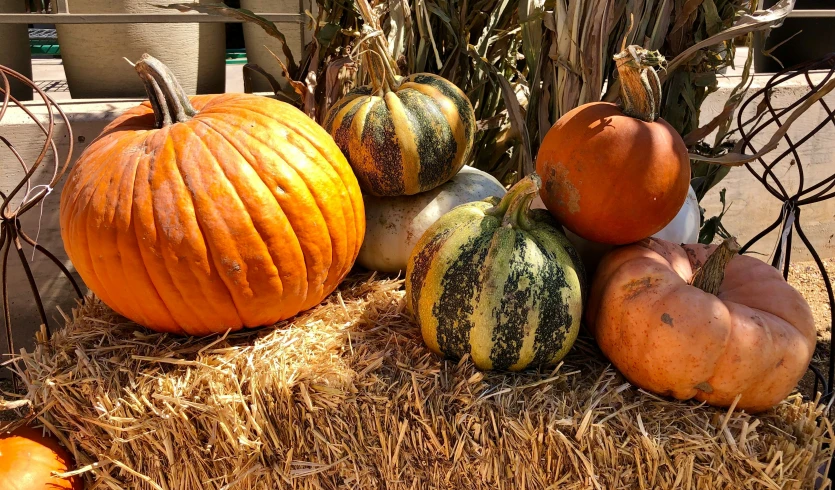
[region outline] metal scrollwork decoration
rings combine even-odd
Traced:
[[[742,139],[740,143],[747,149],[757,152],[755,138],[760,134],[760,139],[791,123],[788,119],[795,110],[804,106],[817,105],[824,117],[806,132],[795,130],[790,137],[788,133],[782,134],[782,146],[769,154],[767,159],[762,157],[744,164],[746,168],[764,187],[768,192],[782,203],[779,218],[741,247],[742,254],[776,229],[780,230],[770,263],[788,279],[794,234],[798,237],[813,259],[822,275],[830,307],[830,325],[835,328],[835,297],[831,280],[820,256],[804,231],[801,222],[801,212],[804,206],[835,198],[835,165],[827,165],[832,174],[812,183],[797,150],[831,124],[835,129],[835,112],[821,95],[835,81],[835,52],[825,58],[791,67],[772,76],[765,85],[741,104],[737,119],[738,130]],[[830,341],[830,352],[826,376],[814,365],[809,366],[815,376],[813,392],[806,395],[813,399],[819,391],[823,394],[821,402],[825,404],[833,397],[833,379],[835,375],[835,357],[831,355],[834,337]],[[790,84],[794,87],[809,88],[804,94],[787,107],[775,107],[772,98],[777,86]],[[792,172],[797,186],[786,185]],[[814,117],[809,111],[804,111],[806,119]],[[743,116],[753,112],[753,116]]]
[[[0,275],[3,303],[3,314],[9,354],[15,353],[9,299],[8,269],[10,256],[13,249],[19,259],[26,276],[42,322],[49,333],[49,321],[32,271],[24,244],[32,249],[32,258],[36,251],[51,261],[70,282],[79,298],[84,298],[81,289],[64,264],[54,255],[22,229],[20,218],[37,207],[52,191],[68,169],[73,150],[73,134],[68,118],[58,105],[33,82],[14,70],[0,65],[0,96],[2,100],[0,107],[0,125],[9,107],[19,107],[40,130],[44,137],[43,146],[36,159],[29,165],[12,142],[0,132],[0,141],[6,148],[13,158],[8,161],[0,161],[0,166],[17,165],[23,172],[22,179],[10,190],[0,188]],[[46,121],[42,121],[27,107],[11,95],[10,78],[15,79],[32,89],[40,98],[46,110]],[[65,155],[61,155],[55,140],[65,134],[68,138],[68,147]],[[63,121],[63,129],[59,132],[55,121]]]

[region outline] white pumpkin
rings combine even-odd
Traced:
[[[654,237],[679,244],[689,244],[698,243],[700,227],[700,217],[701,215],[697,196],[692,187],[690,187],[684,204],[675,217],[664,229],[653,235]]]
[[[397,272],[405,269],[412,250],[424,232],[443,215],[458,205],[481,200],[494,196],[500,198],[505,195],[505,190],[499,181],[487,173],[471,167],[466,166],[449,181],[436,188],[426,192],[409,196],[386,197],[364,196],[366,219],[366,234],[357,259],[358,264],[368,269],[384,272]]]
[[[676,243],[697,243],[700,229],[700,212],[697,195],[690,186],[685,202],[673,220],[660,231],[651,236]],[[589,241],[565,229],[565,234],[575,247],[588,271],[593,272],[604,255],[616,246]],[[532,203],[531,207],[546,209],[541,199],[538,195]]]

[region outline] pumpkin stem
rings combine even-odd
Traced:
[[[395,60],[391,58],[387,39],[379,23],[379,18],[374,13],[368,0],[357,0],[357,4],[364,22],[363,31],[364,35],[357,46],[368,45],[364,57],[375,91],[389,92],[395,90],[399,86],[397,65]]]
[[[515,228],[528,229],[532,228],[533,224],[529,216],[530,208],[530,204],[540,190],[542,183],[541,179],[536,173],[532,173],[514,185],[501,200],[496,206],[485,211],[485,213],[496,217],[503,217],[502,222],[502,226],[509,226]]]
[[[197,112],[191,104],[188,96],[171,71],[166,65],[148,54],[144,54],[134,66],[143,82],[154,113],[156,122],[155,127],[159,129],[175,122],[184,122],[195,116]]]
[[[726,267],[731,260],[740,250],[740,245],[734,237],[729,237],[720,245],[716,249],[705,262],[703,266],[696,271],[693,276],[690,284],[710,294],[716,295],[723,281]]]
[[[613,57],[616,64],[620,81],[620,91],[623,114],[648,122],[652,122],[659,118],[662,94],[660,81],[654,67],[664,65],[666,59],[657,51],[649,51],[637,45],[630,45]]]

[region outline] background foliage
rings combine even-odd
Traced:
[[[601,100],[616,101],[619,96],[612,58],[626,42],[659,51],[673,62],[661,74],[664,92],[662,116],[684,136],[692,155],[718,157],[731,151],[731,117],[750,83],[751,49],[741,76],[721,115],[705,127],[699,128],[700,109],[707,96],[716,89],[723,69],[733,65],[736,44],[753,45],[753,31],[767,28],[791,11],[793,0],[783,0],[771,10],[783,13],[755,16],[759,0],[371,0],[372,10],[390,51],[402,75],[427,71],[446,77],[464,90],[474,105],[479,129],[470,165],[489,172],[509,185],[532,171],[540,141],[560,116],[582,104]],[[307,0],[308,26],[315,36],[298,61],[285,45],[282,78],[275,81],[276,95],[294,103],[320,122],[327,108],[354,86],[370,82],[361,55],[370,33],[354,0]],[[692,162],[693,186],[700,199],[727,174],[731,167],[705,163],[695,158]],[[257,23],[280,40],[283,36],[273,24],[243,9],[232,9],[221,4],[196,6],[192,3],[178,8],[218,12]],[[264,73],[261,67],[248,67]]]

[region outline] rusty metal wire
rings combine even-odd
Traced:
[[[79,298],[83,298],[81,289],[63,263],[22,229],[20,217],[40,204],[53,190],[68,168],[73,150],[73,134],[68,118],[58,105],[33,82],[17,72],[0,65],[0,123],[11,105],[21,109],[41,131],[44,137],[43,146],[37,158],[30,165],[26,162],[11,140],[0,133],[0,141],[12,155],[11,163],[22,168],[24,175],[11,191],[0,189],[0,267],[4,322],[7,338],[7,347],[10,354],[15,352],[9,300],[8,268],[10,251],[14,248],[25,273],[42,322],[49,333],[49,321],[34,276],[23,247],[24,242],[54,263],[71,283]],[[15,79],[30,87],[39,96],[47,111],[47,119],[45,123],[41,121],[23,104],[11,95],[10,78]],[[55,141],[65,133],[68,138],[68,148],[65,155],[61,155]],[[63,120],[63,131],[57,133],[56,120]],[[0,161],[0,166],[7,163]]]
[[[835,114],[823,97],[815,103],[826,115],[810,130],[804,134],[783,135],[784,149],[768,153],[768,160],[761,158],[744,165],[768,192],[782,203],[780,214],[776,220],[742,247],[741,254],[776,229],[780,230],[772,257],[772,265],[788,277],[794,232],[809,252],[823,277],[830,308],[830,328],[835,327],[835,297],[831,280],[818,253],[801,226],[801,211],[804,206],[835,198],[835,166],[829,164],[832,174],[815,182],[810,182],[798,149],[831,123],[835,128]],[[754,139],[761,133],[769,134],[781,126],[791,113],[817,92],[835,76],[835,51],[822,59],[790,67],[776,74],[760,89],[753,94],[741,105],[737,118],[738,129],[745,147],[754,152],[758,151]],[[809,367],[815,375],[813,392],[805,395],[814,398],[819,390],[823,393],[822,402],[826,403],[833,397],[833,383],[835,376],[835,359],[832,355],[835,337],[830,339],[830,350],[827,373],[823,373],[813,365]],[[778,86],[790,83],[796,87],[798,79],[806,84],[808,91],[787,107],[774,107],[772,96]],[[797,184],[794,190],[784,183],[792,171],[796,172]],[[820,74],[821,80],[813,81],[812,72]],[[754,115],[746,119],[744,114],[750,114],[753,107]],[[804,117],[813,117],[809,111]]]

